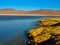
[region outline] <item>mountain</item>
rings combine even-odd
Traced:
[[[44,9],[40,10],[30,11],[29,14],[48,14],[57,15],[55,14],[59,15],[60,14],[60,10],[42,10]]]
[[[0,14],[41,14],[45,15],[43,14],[54,15],[60,15],[60,10],[50,10],[44,9],[31,11],[27,11],[19,10],[15,10],[11,8],[8,8],[4,9],[0,9]]]
[[[26,12],[22,10],[15,10],[11,8],[8,8],[4,9],[0,9],[0,14],[25,14]]]

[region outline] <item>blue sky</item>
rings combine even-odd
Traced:
[[[60,0],[0,0],[0,9],[7,8],[12,8],[18,10],[33,10],[46,9],[59,10],[60,10]]]

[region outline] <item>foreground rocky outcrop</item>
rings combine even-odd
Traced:
[[[28,36],[27,36],[29,40],[28,43],[28,44],[32,45],[30,44],[37,45],[60,45],[60,18],[48,18],[50,19],[46,18],[48,19],[40,20],[39,23],[40,23],[38,28],[32,29],[28,31]]]

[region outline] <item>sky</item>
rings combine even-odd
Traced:
[[[34,10],[47,9],[56,10],[60,10],[60,0],[0,0],[0,9],[8,8],[12,8],[16,10]]]

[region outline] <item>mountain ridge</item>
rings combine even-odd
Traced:
[[[6,8],[4,9],[0,9],[0,14],[46,14],[50,15],[48,14],[56,15],[60,15],[60,10],[53,10],[45,9],[37,10],[27,11],[21,10],[17,10],[10,8]]]

